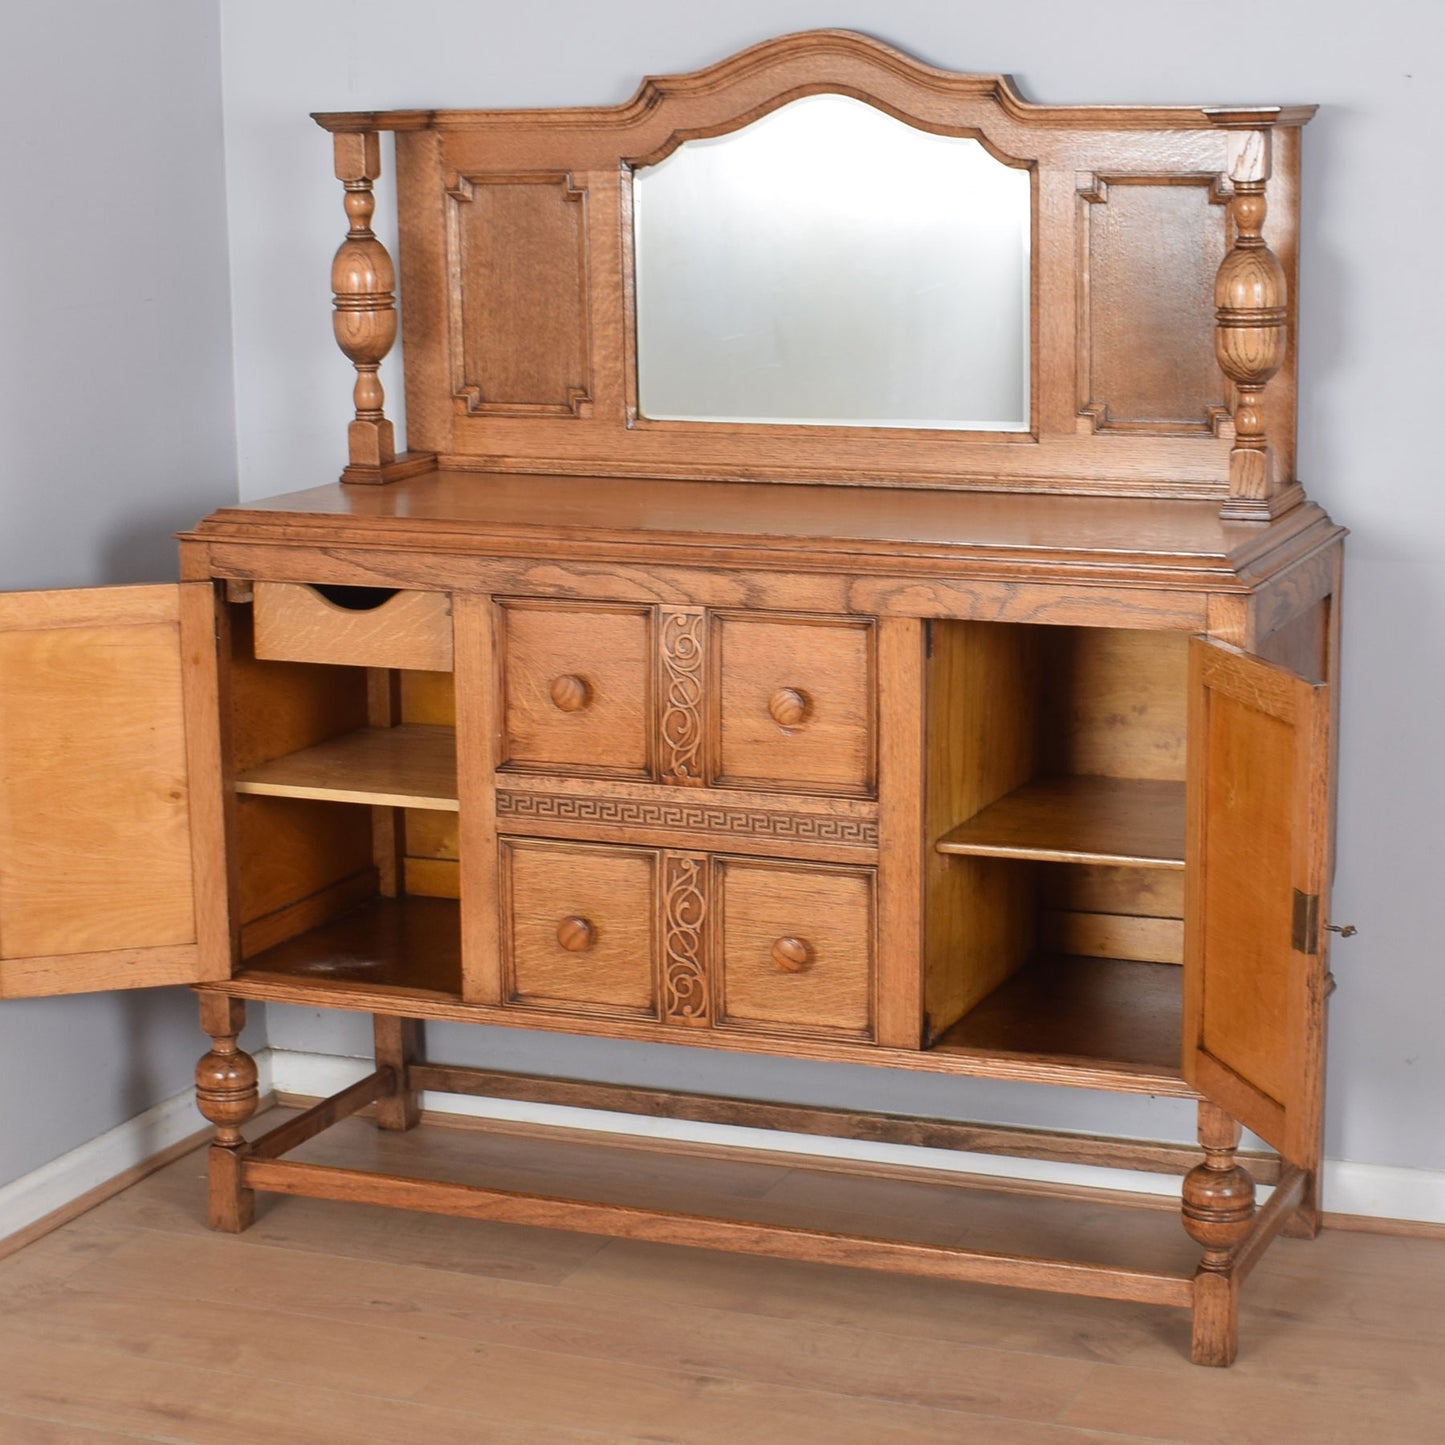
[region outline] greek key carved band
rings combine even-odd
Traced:
[[[498,790],[496,803],[498,817],[532,821],[597,824],[708,832],[736,838],[746,837],[844,846],[877,847],[879,830],[875,819],[738,809],[687,798],[666,801]]]

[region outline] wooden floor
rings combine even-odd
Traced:
[[[1445,1438],[1445,1241],[1330,1231],[1316,1242],[1279,1241],[1247,1285],[1240,1362],[1227,1372],[1189,1366],[1185,1312],[984,1288],[291,1199],[263,1200],[257,1226],[241,1237],[213,1236],[202,1225],[203,1157],[185,1158],[0,1263],[0,1445],[141,1440],[230,1445],[461,1445],[568,1442],[724,1442],[728,1445],[890,1445],[894,1442],[1072,1445],[1119,1440],[1241,1445],[1425,1445]],[[482,1174],[504,1186],[668,1197],[680,1208],[774,1216],[801,1209],[819,1223],[935,1238],[957,1233],[961,1191],[949,1184],[870,1179],[778,1163],[693,1157],[503,1132],[429,1128],[397,1138],[355,1119],[313,1146],[317,1158],[356,1159],[402,1150],[416,1169]],[[1078,1209],[1066,1213],[1084,1251],[1148,1248],[1172,1218],[1149,1209]],[[1022,1215],[1015,1198],[991,1195],[993,1224]]]

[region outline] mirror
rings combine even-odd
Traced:
[[[996,159],[976,140],[922,132],[852,97],[824,93],[789,103],[736,132],[684,143],[662,162],[633,173],[633,206],[639,413],[647,419],[1018,432],[1029,429],[1030,176]]]

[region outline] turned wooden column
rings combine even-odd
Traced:
[[[349,229],[331,265],[336,341],[357,372],[353,395],[356,414],[348,429],[348,463],[340,478],[345,483],[383,484],[426,469],[433,459],[429,454],[396,454],[393,424],[384,415],[384,391],[379,376],[380,365],[391,349],[396,337],[395,274],[391,257],[370,226],[376,203],[372,186],[380,173],[380,137],[376,131],[337,133],[333,136],[336,178],[343,182]]]
[[[1288,295],[1284,268],[1261,235],[1267,213],[1266,188],[1271,166],[1271,134],[1265,129],[1239,129],[1228,131],[1229,177],[1234,191],[1229,210],[1235,238],[1217,273],[1214,296],[1216,308],[1215,350],[1218,363],[1236,391],[1233,415],[1235,438],[1229,465],[1229,498],[1222,511],[1224,518],[1268,521],[1287,502],[1285,481],[1277,476],[1266,435],[1263,399],[1266,387],[1284,362],[1288,337]]]
[[[254,1221],[254,1192],[242,1185],[242,1165],[248,1148],[240,1127],[254,1115],[258,1100],[257,1070],[253,1059],[238,1048],[237,1037],[245,1023],[245,1002],[216,994],[202,994],[200,1000],[201,1027],[212,1039],[212,1048],[199,1062],[196,1069],[197,1106],[203,1116],[217,1128],[208,1156],[208,1212],[210,1228],[238,1234]]]
[[[1238,1283],[1231,1254],[1249,1234],[1255,1215],[1255,1181],[1235,1158],[1241,1134],[1240,1126],[1215,1105],[1201,1100],[1198,1119],[1199,1141],[1206,1158],[1185,1177],[1182,1192],[1183,1227],[1204,1250],[1194,1279],[1192,1357],[1196,1364],[1226,1366],[1234,1361],[1238,1341]]]

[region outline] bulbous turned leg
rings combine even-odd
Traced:
[[[1230,1254],[1248,1235],[1255,1216],[1255,1181],[1234,1159],[1241,1133],[1239,1125],[1211,1103],[1201,1102],[1199,1107],[1199,1140],[1206,1159],[1184,1178],[1182,1211],[1185,1230],[1204,1249],[1194,1281],[1192,1345],[1191,1357],[1196,1364],[1226,1366],[1232,1363],[1238,1350],[1238,1284]]]
[[[217,1127],[208,1156],[208,1218],[211,1229],[239,1234],[254,1221],[255,1193],[243,1186],[242,1168],[247,1146],[240,1127],[254,1115],[258,1100],[257,1069],[253,1059],[237,1047],[237,1037],[245,1022],[245,1002],[218,995],[201,995],[201,1025],[212,1038],[213,1048],[199,1061],[196,1071],[197,1106],[204,1117]]]

